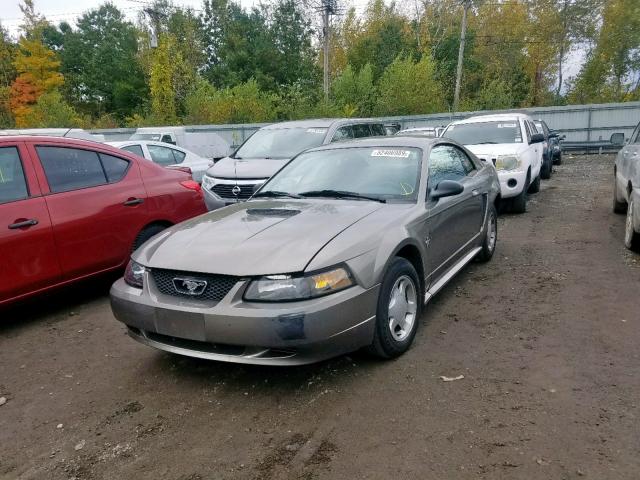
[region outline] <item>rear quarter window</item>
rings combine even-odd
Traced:
[[[124,150],[144,158],[144,156],[142,148],[140,145],[130,145],[122,147],[122,150]]]
[[[126,174],[129,168],[130,162],[121,158],[106,154],[100,153],[100,159],[109,183],[114,183],[120,181]]]
[[[46,176],[51,192],[56,193],[96,186],[107,183],[107,178],[97,153],[93,151],[64,147],[36,146],[36,149]]]

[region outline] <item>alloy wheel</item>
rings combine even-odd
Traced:
[[[388,314],[389,328],[392,336],[395,340],[400,342],[405,340],[411,333],[416,320],[417,306],[417,297],[416,288],[410,277],[403,275],[396,280],[392,288],[388,308]]]

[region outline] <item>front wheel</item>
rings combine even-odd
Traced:
[[[622,202],[618,201],[618,190],[616,174],[614,171],[613,199],[613,213],[623,214],[627,211],[627,207],[626,202]]]
[[[158,224],[154,225],[150,225],[144,228],[138,235],[135,240],[132,248],[132,252],[136,251],[140,247],[148,240],[168,227]]]
[[[510,200],[510,212],[515,213],[521,214],[522,213],[526,213],[527,209],[527,204],[528,198],[526,185],[520,194]]]
[[[561,165],[562,163],[562,153],[560,152],[556,157],[553,162],[556,165]]]
[[[415,269],[411,263],[405,259],[399,257],[394,259],[383,279],[378,299],[374,339],[368,349],[372,354],[385,359],[395,358],[408,350],[416,334],[422,304],[419,279]]]
[[[497,212],[495,206],[491,205],[488,210],[485,228],[485,234],[481,250],[476,258],[482,262],[486,262],[490,260],[494,253],[497,242],[498,229],[497,226]]]
[[[540,173],[536,178],[530,185],[528,191],[530,193],[538,193],[540,190]]]
[[[541,178],[547,180],[551,178],[552,172],[552,166],[553,164],[550,156],[545,161],[544,159],[541,170],[540,175]]]
[[[640,233],[635,231],[634,226],[634,222],[635,202],[633,198],[630,198],[627,209],[627,214],[625,228],[625,238],[624,242],[626,247],[631,250],[640,253]]]

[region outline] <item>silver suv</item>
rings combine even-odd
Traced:
[[[291,159],[303,151],[329,143],[367,137],[386,135],[384,124],[372,119],[315,119],[280,123],[263,127],[253,134],[234,154],[219,161],[207,171],[202,181],[206,205],[209,210],[213,210],[248,199],[254,191]]]

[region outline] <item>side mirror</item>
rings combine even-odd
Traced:
[[[532,134],[531,137],[530,144],[541,143],[545,141],[545,139],[544,134],[540,133],[534,133],[536,134]]]
[[[623,146],[625,141],[624,133],[613,133],[610,138],[610,143],[616,146]]]
[[[464,190],[464,186],[459,182],[451,180],[444,180],[439,182],[435,188],[430,192],[430,199],[435,201],[441,198],[453,196],[461,194]]]

